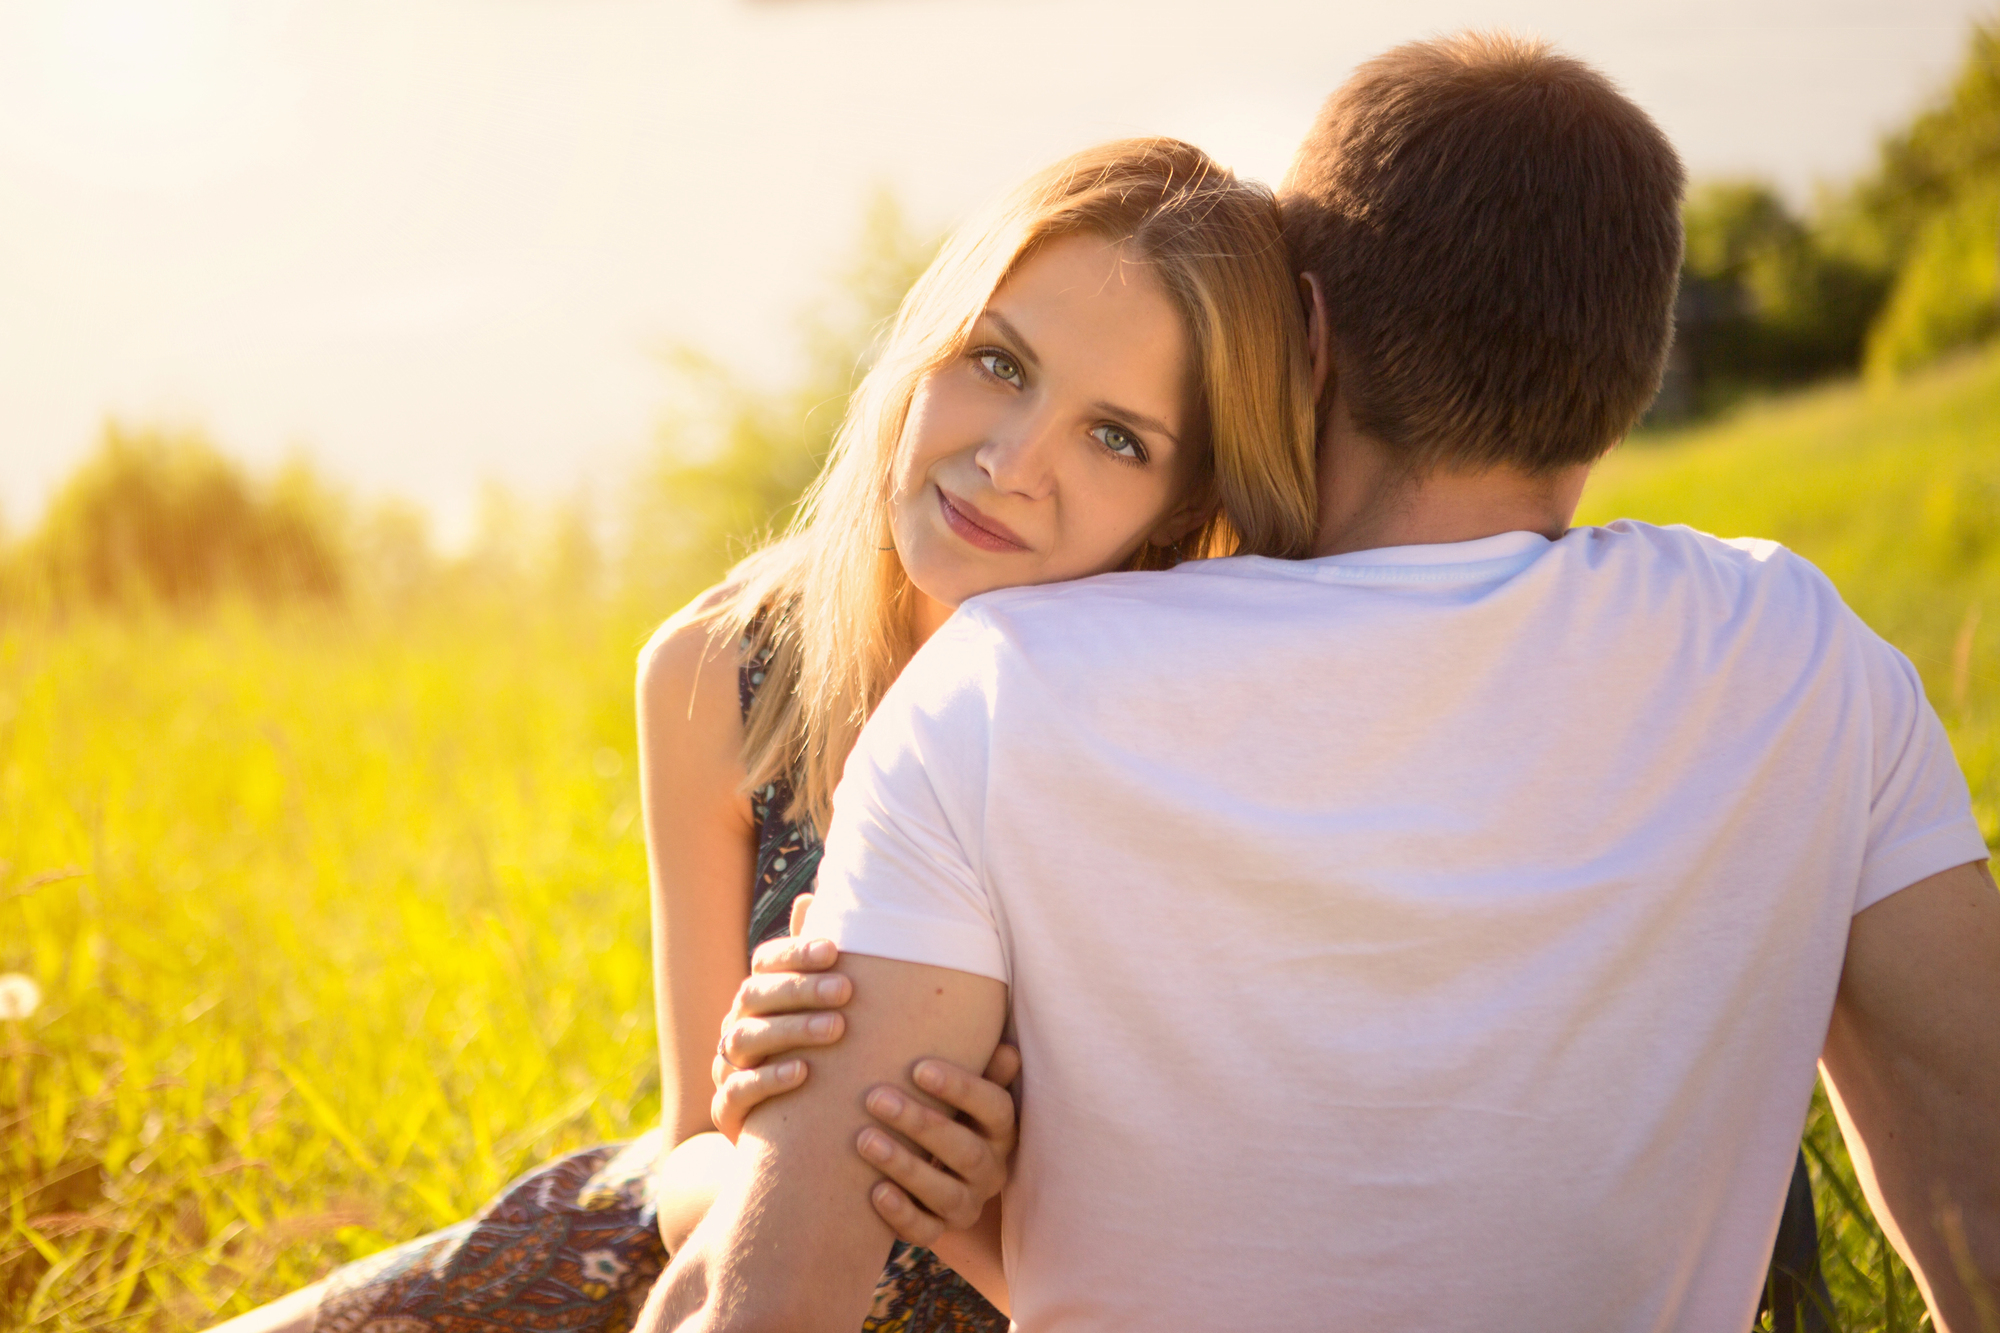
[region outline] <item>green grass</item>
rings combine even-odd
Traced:
[[[438,614],[406,623],[226,613],[200,621],[82,622],[55,633],[16,627],[0,632],[0,968],[31,974],[48,996],[31,1020],[0,1026],[0,1328],[79,1329],[124,1319],[156,1327],[199,1326],[321,1275],[328,1266],[466,1215],[511,1176],[557,1151],[626,1133],[656,1116],[644,865],[637,824],[629,697],[635,636],[591,624]]]
[[[28,972],[48,996],[34,1017],[0,1029],[0,1328],[198,1327],[320,1276],[330,1265],[465,1215],[512,1175],[558,1151],[642,1129],[656,1115],[643,860],[635,814],[629,678],[645,617],[528,606],[515,611],[431,605],[401,617],[299,611],[0,624],[0,972]],[[1780,538],[1823,565],[1864,615],[1917,661],[1960,749],[1990,839],[2000,815],[2000,354],[1987,353],[1885,392],[1843,386],[1750,408],[1717,426],[1635,441],[1608,462],[1586,499],[1586,521],[1622,515]],[[1809,1131],[1843,1328],[1915,1329],[1915,1292],[1855,1197],[1851,1170],[1822,1104]]]

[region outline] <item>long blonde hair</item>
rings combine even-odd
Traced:
[[[916,649],[913,587],[888,541],[891,467],[916,389],[924,377],[963,351],[972,326],[993,293],[1036,248],[1058,237],[1087,233],[1120,245],[1129,261],[1149,264],[1181,315],[1190,341],[1197,440],[1207,443],[1198,482],[1215,505],[1214,517],[1176,548],[1176,555],[1307,555],[1316,525],[1313,402],[1302,318],[1271,192],[1239,179],[1194,147],[1171,138],[1115,141],[1071,155],[1033,177],[952,237],[902,301],[877,360],[854,392],[824,468],[807,492],[786,534],[739,564],[717,630],[743,636],[765,675],[746,718],[744,754],[751,789],[787,777],[795,784],[791,817],[825,828],[842,765],[869,714]],[[1143,547],[1133,566],[1161,563],[1161,549]]]

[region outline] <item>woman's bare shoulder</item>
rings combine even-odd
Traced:
[[[643,727],[663,726],[724,743],[733,759],[741,738],[740,703],[736,680],[742,652],[731,612],[737,588],[723,583],[702,593],[662,623],[638,654],[637,693]]]
[[[665,620],[652,634],[638,656],[639,679],[642,693],[650,693],[653,687],[693,684],[704,676],[722,669],[732,677],[740,660],[740,647],[730,625],[730,613],[737,589],[730,584],[721,584],[706,590]]]

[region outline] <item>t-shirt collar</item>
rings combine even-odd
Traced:
[[[1308,562],[1315,565],[1378,566],[1445,565],[1472,564],[1495,559],[1507,559],[1529,552],[1539,552],[1551,544],[1548,538],[1537,532],[1511,531],[1466,542],[1411,545],[1368,549],[1318,558]]]
[[[1465,542],[1395,546],[1350,552],[1299,562],[1317,578],[1333,581],[1454,581],[1507,576],[1532,563],[1553,544],[1547,537],[1532,531],[1513,531]]]

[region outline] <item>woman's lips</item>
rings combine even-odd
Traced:
[[[939,487],[940,508],[946,523],[956,534],[973,546],[997,553],[1008,553],[1028,550],[1027,544],[1002,524],[988,517],[967,503],[956,499]]]

